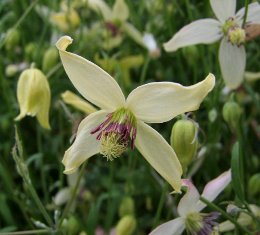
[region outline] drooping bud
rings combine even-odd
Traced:
[[[23,71],[19,78],[17,89],[17,96],[20,108],[20,113],[15,119],[17,122],[23,118],[27,115],[31,116],[35,116],[39,122],[41,126],[47,129],[50,129],[49,120],[49,115],[50,99],[51,97],[49,85],[47,79],[43,73],[39,70],[34,68],[30,68]]]
[[[188,166],[191,162],[197,150],[198,144],[197,134],[198,128],[194,121],[184,119],[182,120],[178,120],[173,126],[171,134],[171,145],[175,152],[182,166],[184,171],[185,171]]]
[[[119,208],[119,213],[120,217],[122,217],[126,215],[133,215],[134,213],[134,200],[130,197],[124,197],[122,201]]]
[[[248,187],[248,193],[252,196],[260,195],[260,173],[256,173],[258,174],[254,174],[251,178],[250,176]]]
[[[100,153],[109,160],[113,160],[115,158],[119,157],[127,148],[129,144],[133,150],[134,146],[134,142],[136,137],[136,119],[132,112],[124,108],[120,108],[114,112],[107,115],[107,119],[97,127],[91,131],[91,134],[99,133],[95,138],[101,142],[101,148]]]
[[[57,64],[59,55],[57,49],[53,47],[50,48],[44,53],[42,66],[43,72],[47,72],[51,69]]]
[[[116,226],[116,234],[119,235],[132,235],[136,227],[137,223],[135,217],[132,215],[127,215],[120,219],[120,220]]]
[[[230,129],[234,131],[238,127],[240,118],[242,113],[242,111],[240,107],[237,103],[233,101],[230,101],[226,103],[225,104],[223,107],[222,114],[224,119],[227,123],[229,125]]]
[[[17,46],[20,40],[20,32],[16,29],[10,29],[9,31],[8,29],[5,39],[5,46],[6,50],[11,50],[16,46]]]

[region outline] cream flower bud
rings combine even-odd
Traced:
[[[188,166],[191,162],[193,157],[195,154],[197,150],[198,143],[197,134],[197,126],[193,121],[189,120],[178,120],[173,126],[171,134],[171,145],[175,151],[184,171]]]
[[[237,103],[233,101],[228,101],[223,107],[222,113],[224,120],[228,123],[229,127],[233,130],[236,130],[237,126],[238,126],[239,122],[242,112],[241,108],[240,107]]]
[[[52,47],[50,48],[44,53],[42,66],[42,70],[45,72],[49,71],[51,69],[57,64],[59,55],[57,50],[55,49],[57,48]]]
[[[131,215],[126,215],[119,221],[116,227],[116,234],[119,235],[129,235],[133,234],[134,231],[136,227],[137,223],[135,217]]]
[[[49,113],[50,101],[51,97],[49,85],[46,76],[39,70],[34,68],[30,68],[23,71],[19,78],[17,89],[17,96],[20,108],[20,113],[15,119],[17,122],[23,118],[27,115],[32,116],[36,116],[36,117],[40,124],[43,128],[50,129],[49,120]]]

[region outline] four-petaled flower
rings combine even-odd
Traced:
[[[166,51],[175,51],[180,48],[201,43],[208,44],[213,43],[216,41],[221,40],[219,51],[219,59],[222,75],[227,86],[232,89],[236,89],[242,82],[246,64],[246,54],[244,46],[246,35],[243,26],[243,21],[245,12],[245,8],[240,9],[237,13],[235,13],[236,5],[236,0],[210,0],[211,6],[218,20],[212,19],[203,19],[195,21],[184,27],[178,32],[167,43],[163,44]],[[260,24],[260,4],[256,2],[248,5],[248,13],[246,21],[246,25],[255,24]]]
[[[182,179],[183,185],[187,187],[187,192],[181,199],[178,205],[177,210],[180,217],[165,223],[161,225],[151,232],[150,235],[178,235],[182,234],[185,229],[191,234],[198,235],[209,235],[217,224],[216,220],[220,214],[216,212],[212,212],[208,214],[199,212],[204,209],[206,205],[200,201],[200,195],[195,187],[190,180]],[[232,171],[228,170],[213,180],[208,183],[205,187],[201,196],[209,201],[213,201],[225,188],[229,184],[231,180],[231,172]]]
[[[198,109],[200,104],[209,92],[213,89],[215,82],[215,78],[213,74],[208,75],[206,79],[194,85],[186,87],[170,82],[165,82],[151,83],[137,87],[129,95],[126,100],[121,89],[114,79],[102,69],[93,63],[75,54],[66,51],[67,46],[72,43],[72,39],[68,36],[64,36],[56,43],[65,70],[72,83],[81,94],[89,101],[100,108],[102,110],[92,113],[83,120],[79,126],[76,138],[71,147],[66,151],[62,162],[65,166],[64,173],[69,174],[73,172],[86,160],[95,154],[100,153],[111,160],[119,156],[126,150],[129,144],[133,149],[135,145],[144,157],[162,177],[166,179],[175,190],[179,193],[181,186],[181,182],[182,168],[175,153],[171,147],[159,133],[145,123],[160,123],[165,122],[182,113]]]

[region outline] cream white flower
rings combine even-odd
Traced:
[[[242,25],[245,12],[245,8],[240,9],[237,13],[235,13],[236,5],[236,0],[210,0],[211,6],[218,20],[212,19],[203,19],[195,21],[184,27],[178,32],[167,43],[163,44],[166,51],[175,51],[180,48],[201,43],[208,44],[221,40],[219,51],[219,60],[223,78],[227,86],[232,89],[237,88],[242,82],[246,64],[246,54],[244,45],[243,45],[246,39],[246,34]],[[256,2],[248,5],[248,13],[246,23],[247,26],[253,24],[260,24],[260,4]]]
[[[180,217],[165,223],[161,225],[151,232],[150,235],[178,235],[182,234],[185,229],[192,234],[209,234],[213,231],[214,227],[217,223],[214,221],[218,216],[218,212],[214,212],[207,214],[199,212],[204,209],[206,205],[200,201],[200,195],[195,187],[190,180],[183,180],[183,185],[187,187],[187,191],[185,195],[181,199],[178,205],[177,210]],[[231,172],[232,171],[228,170],[213,180],[208,183],[205,187],[201,196],[209,201],[213,201],[225,188],[229,184],[231,180]]]
[[[75,54],[66,51],[67,46],[72,43],[72,39],[68,36],[64,36],[56,42],[65,71],[73,84],[83,97],[101,109],[101,110],[90,114],[80,123],[75,141],[70,148],[66,151],[62,162],[65,166],[64,173],[69,174],[73,172],[85,161],[95,154],[100,153],[111,160],[119,156],[127,149],[129,144],[132,149],[135,145],[144,157],[162,177],[166,179],[176,191],[180,191],[182,170],[181,166],[174,151],[161,135],[145,123],[160,123],[165,122],[182,113],[198,109],[200,104],[208,93],[213,89],[215,82],[214,75],[209,74],[206,79],[192,86],[184,87],[179,84],[169,82],[151,83],[138,87],[132,91],[126,100],[121,89],[114,79],[102,69],[93,63]]]

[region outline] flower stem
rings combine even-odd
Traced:
[[[58,230],[61,226],[63,221],[67,215],[70,210],[71,207],[73,203],[75,198],[77,195],[78,189],[80,182],[81,178],[83,175],[85,167],[87,163],[87,161],[85,161],[80,170],[79,174],[77,178],[77,180],[72,192],[70,199],[67,204],[62,214],[58,224]]]
[[[216,211],[220,212],[223,217],[227,219],[231,222],[238,228],[242,231],[246,233],[247,234],[252,234],[252,233],[242,226],[232,217],[223,210],[214,204],[209,201],[205,198],[204,197],[200,197],[200,200],[203,202],[209,207]]]
[[[248,13],[248,7],[249,3],[248,0],[245,0],[245,11],[243,21],[242,28],[244,28],[246,21]]]

